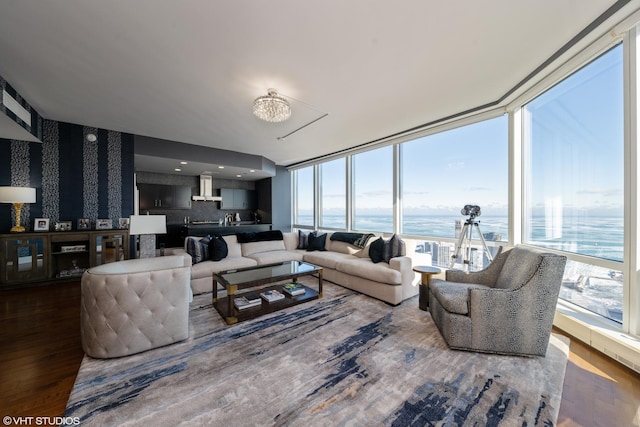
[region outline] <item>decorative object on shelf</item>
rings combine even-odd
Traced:
[[[109,230],[113,228],[112,221],[111,219],[97,219],[95,229],[98,230]]]
[[[56,222],[54,226],[54,230],[57,231],[71,231],[72,227],[72,222],[70,221],[62,221],[60,222]]]
[[[274,289],[273,290],[269,290],[261,293],[260,296],[269,303],[281,300],[285,298],[285,295]]]
[[[34,221],[34,231],[49,231],[49,224],[50,220],[47,218],[36,218]]]
[[[70,246],[61,246],[60,248],[60,252],[63,253],[84,252],[86,251],[86,245],[74,245]]]
[[[156,251],[156,234],[166,234],[166,215],[132,215],[130,218],[129,227],[131,235],[139,235],[140,243],[140,251],[139,258],[151,258],[155,257]]]
[[[35,188],[23,187],[3,186],[5,187],[0,187],[0,203],[12,203],[15,211],[15,226],[11,228],[10,232],[24,232],[25,228],[21,224],[21,211],[24,203],[36,203],[36,192]]]
[[[80,230],[88,230],[91,228],[90,225],[90,220],[87,218],[79,218],[78,221],[77,229]]]
[[[283,286],[283,292],[291,296],[303,295],[307,292],[306,291],[304,287],[298,283],[288,283]]]
[[[129,227],[129,218],[119,218],[119,229],[128,229]]]
[[[274,89],[270,88],[267,95],[256,98],[253,104],[253,112],[255,116],[265,121],[275,123],[285,121],[291,117],[291,109],[288,101],[283,97]]]

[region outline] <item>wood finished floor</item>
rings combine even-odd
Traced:
[[[80,301],[79,282],[0,292],[0,416],[26,417],[49,416],[62,416],[83,356],[79,332],[79,311]],[[640,375],[572,338],[558,422],[559,426],[617,427],[630,426],[640,426]]]

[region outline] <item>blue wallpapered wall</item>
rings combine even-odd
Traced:
[[[133,135],[119,132],[48,120],[43,120],[41,143],[0,139],[0,186],[27,186],[36,188],[36,203],[27,205],[22,210],[22,223],[29,231],[33,229],[33,218],[49,218],[52,225],[58,221],[72,221],[75,230],[78,218],[101,219],[112,219],[115,225],[120,217],[127,217],[133,213],[134,145]],[[8,204],[0,204],[0,233],[7,233],[13,224],[13,207]],[[84,137],[89,133],[97,135],[97,141],[91,142]]]

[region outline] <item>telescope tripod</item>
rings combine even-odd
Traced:
[[[473,271],[470,269],[473,265],[473,260],[471,256],[471,248],[473,229],[476,229],[482,243],[483,249],[487,254],[490,263],[493,260],[488,248],[485,240],[479,228],[479,221],[475,221],[475,218],[471,217],[465,221],[464,227],[461,231],[456,247],[454,255],[451,258],[450,268],[452,268],[461,255],[460,254],[461,250],[464,250],[462,260],[462,264],[465,264],[469,266],[469,271]]]

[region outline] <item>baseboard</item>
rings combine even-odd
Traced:
[[[640,374],[640,339],[623,332],[612,322],[596,319],[592,313],[584,312],[579,309],[559,304],[554,319],[554,326],[560,329],[615,360]]]

